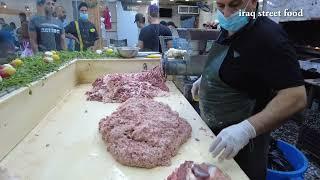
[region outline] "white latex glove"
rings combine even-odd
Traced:
[[[195,101],[199,101],[199,95],[200,85],[202,77],[202,75],[198,80],[194,82],[191,90],[192,96]]]
[[[230,126],[222,130],[218,135],[211,146],[209,150],[212,154],[214,158],[215,157],[220,154],[221,150],[222,151],[224,152],[219,156],[219,160],[221,161],[225,159],[230,159],[234,158],[241,149],[249,143],[249,140],[256,137],[256,133],[255,129],[250,123],[248,120],[245,120],[240,123]]]

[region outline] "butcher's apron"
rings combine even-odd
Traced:
[[[240,122],[248,118],[253,114],[253,110],[255,106],[255,100],[249,98],[247,94],[239,91],[231,87],[222,81],[219,74],[220,68],[230,49],[229,46],[221,45],[215,42],[212,47],[202,74],[202,78],[200,86],[200,102],[199,102],[202,118],[216,135],[223,129],[229,126]],[[256,179],[260,180],[265,179],[266,175],[268,144],[269,135],[267,134],[258,137],[250,141],[248,145],[241,150],[235,158],[235,159],[240,166],[249,177],[251,179]]]

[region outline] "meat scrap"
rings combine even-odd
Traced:
[[[87,100],[103,102],[108,103],[119,102],[123,102],[130,98],[134,97],[139,98],[151,98],[161,96],[166,96],[169,90],[165,83],[165,79],[163,75],[159,66],[151,70],[138,73],[109,74],[97,79],[92,85],[93,87],[90,91],[86,92]]]
[[[102,138],[107,145],[107,149],[115,159],[123,165],[146,168],[153,168],[159,166],[168,166],[171,162],[171,158],[177,154],[180,146],[190,138],[192,129],[189,123],[179,116],[177,112],[172,111],[168,105],[146,98],[131,98],[119,106],[117,110],[110,115],[100,121],[99,126],[99,130],[102,135]]]
[[[218,168],[210,164],[203,163],[201,164],[197,164],[192,161],[185,161],[184,163],[180,165],[180,167],[175,170],[167,179],[168,180],[231,180],[230,176],[229,176],[225,174]]]

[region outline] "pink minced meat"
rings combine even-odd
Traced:
[[[168,180],[231,180],[230,176],[229,176],[225,174],[218,168],[210,164],[203,163],[201,164],[197,164],[192,161],[185,161],[184,163],[180,165],[180,167],[175,170],[167,179]]]
[[[108,103],[113,102],[123,102],[130,98],[135,97],[143,98],[141,97],[152,98],[158,96],[166,96],[169,90],[165,83],[165,79],[161,71],[159,66],[151,70],[138,73],[109,74],[97,79],[93,84],[93,88],[85,94],[88,95],[88,100],[95,101],[100,101]]]
[[[103,139],[107,145],[107,149],[117,161],[124,165],[136,167],[149,168],[153,168],[159,166],[166,166],[170,165],[172,157],[176,155],[181,145],[187,141],[191,136],[191,127],[189,123],[179,116],[177,112],[172,111],[168,105],[146,98],[131,98],[124,103],[113,113],[100,121],[99,125],[99,129]]]

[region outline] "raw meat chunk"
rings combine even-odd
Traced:
[[[107,145],[107,149],[117,161],[124,165],[137,167],[152,168],[159,166],[165,166],[170,165],[171,158],[177,154],[180,146],[190,138],[192,130],[190,124],[180,117],[178,113],[171,110],[169,106],[151,99],[145,98],[131,98],[124,103],[113,113],[100,121],[99,125],[99,129],[103,139]]]

